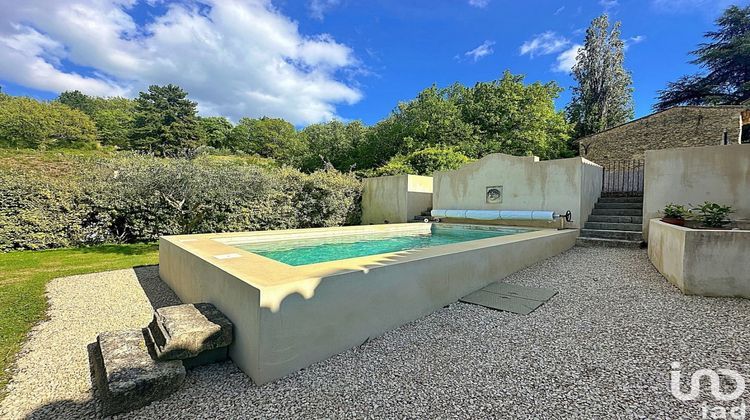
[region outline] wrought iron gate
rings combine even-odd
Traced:
[[[644,161],[640,160],[612,160],[603,164],[602,183],[602,195],[632,195],[637,196],[643,194],[644,180]]]

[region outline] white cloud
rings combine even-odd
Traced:
[[[627,50],[630,46],[638,44],[646,40],[646,37],[643,35],[638,35],[631,37],[624,40],[624,48]]]
[[[308,7],[310,11],[310,15],[314,18],[321,20],[323,20],[326,13],[332,8],[340,4],[341,0],[309,0]]]
[[[537,35],[533,38],[524,42],[520,48],[520,54],[524,55],[528,54],[532,58],[537,55],[546,55],[558,52],[565,48],[570,42],[569,40],[551,31],[548,31]]]
[[[557,56],[555,65],[553,67],[553,71],[568,73],[570,73],[577,60],[577,56],[579,51],[583,46],[579,44],[574,44],[569,48],[563,51]]]
[[[492,47],[495,43],[494,41],[486,40],[482,44],[475,48],[471,50],[464,53],[465,56],[473,58],[475,62],[480,59],[486,56],[493,54],[494,51]]]
[[[565,6],[562,6],[558,8],[554,13],[554,15],[558,15],[564,11],[565,10]]]
[[[336,118],[336,104],[357,102],[361,97],[361,91],[339,80],[339,72],[360,68],[351,48],[335,41],[330,35],[307,36],[300,33],[296,23],[280,13],[268,0],[205,0],[169,5],[165,13],[144,26],[137,25],[128,12],[137,0],[81,0],[74,4],[52,0],[28,0],[21,6],[11,0],[0,0],[3,16],[0,22],[0,78],[32,88],[55,92],[75,88],[89,94],[133,96],[151,84],[175,83],[186,89],[199,104],[200,111],[224,115],[236,120],[243,116],[272,116],[285,118],[299,125]],[[65,70],[60,63],[74,63],[79,71]]]
[[[609,10],[618,6],[619,6],[619,1],[617,0],[599,0],[599,4],[606,10]]]
[[[468,4],[474,7],[483,8],[489,5],[490,1],[491,0],[468,0]]]

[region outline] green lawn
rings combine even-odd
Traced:
[[[112,270],[158,263],[158,246],[154,244],[133,244],[131,245],[107,245],[83,248],[37,251],[23,251],[0,254],[0,400],[4,394],[4,389],[10,375],[8,370],[31,327],[44,318],[47,305],[45,297],[45,285],[49,280],[59,277]]]

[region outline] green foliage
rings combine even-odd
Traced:
[[[403,174],[430,175],[437,171],[456,170],[472,160],[466,156],[452,148],[428,148],[414,152],[405,156],[401,155],[397,155],[390,159],[387,164],[377,169],[370,175],[379,176]]]
[[[202,156],[195,159],[165,159],[120,152],[112,157],[75,157],[72,166],[78,177],[71,173],[50,177],[36,171],[22,172],[0,168],[0,232],[0,250],[52,248],[112,242],[152,241],[165,234],[235,231],[330,226],[358,222],[361,184],[354,176],[333,171],[322,171],[306,174],[290,168],[264,169],[239,158],[217,159],[212,156]]]
[[[206,145],[218,149],[229,149],[229,135],[233,128],[232,124],[226,117],[198,117],[199,143],[202,145]]]
[[[169,84],[165,86],[159,86],[153,85],[148,88],[148,92],[141,92],[135,102],[135,116],[132,129],[130,133],[130,145],[132,149],[146,151],[157,156],[184,156],[191,150],[198,146],[197,111],[197,104],[187,99],[187,93],[177,86]]]
[[[573,76],[577,83],[572,92],[572,98],[567,108],[568,119],[575,124],[575,139],[593,134],[624,123],[632,119],[634,115],[633,92],[631,75],[624,67],[624,43],[621,38],[620,22],[616,22],[611,29],[608,16],[603,14],[592,21],[587,30],[583,48],[579,50],[576,63],[572,70]]]
[[[305,148],[298,135],[294,126],[282,119],[264,117],[259,119],[242,118],[229,134],[229,147],[233,150],[240,151],[250,154],[256,154],[262,157],[274,159],[281,163],[298,167],[305,153]]]
[[[653,107],[657,110],[663,110],[678,105],[707,105],[740,104],[750,98],[750,6],[741,7],[731,6],[716,20],[717,30],[708,32],[704,35],[709,41],[700,45],[698,49],[690,53],[697,57],[690,62],[706,70],[702,73],[682,77],[675,82],[669,83],[666,89],[659,92],[658,103]]]
[[[325,167],[323,162],[328,162],[339,170],[347,170],[357,163],[357,151],[360,146],[365,143],[369,129],[360,121],[351,122],[347,124],[336,120],[330,122],[310,125],[300,132],[301,139],[307,149],[306,157],[302,163],[303,170],[309,171]]]
[[[665,207],[662,212],[665,218],[682,219],[688,214],[688,210],[683,206],[672,203],[668,203]]]
[[[734,212],[731,206],[726,206],[706,201],[702,204],[691,210],[692,211],[697,211],[698,215],[697,218],[700,222],[702,226],[712,228],[721,228],[730,222],[728,219],[728,215]]]
[[[460,144],[458,148],[468,156],[478,158],[493,153],[503,153],[520,156],[527,155],[534,155],[544,159],[567,157],[572,155],[567,145],[572,130],[562,113],[555,110],[554,101],[563,90],[554,82],[524,84],[524,77],[506,71],[501,79],[495,81],[478,83],[471,89],[456,84],[451,88],[450,95],[458,104],[462,112],[462,119],[472,126],[475,134],[473,142]]]
[[[90,118],[80,111],[56,102],[41,102],[25,97],[8,97],[0,101],[0,146],[11,148],[53,149],[58,148],[93,148],[97,147],[96,138],[96,128]]]

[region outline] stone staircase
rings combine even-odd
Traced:
[[[212,305],[207,303],[197,303],[164,307],[156,310],[152,321],[146,328],[102,333],[97,336],[97,341],[89,346],[93,385],[100,415],[108,416],[133,410],[170,395],[182,385],[186,375],[186,369],[227,359],[228,346],[232,343],[233,325],[225,316]]]
[[[603,196],[598,201],[583,228],[577,241],[578,246],[597,246],[639,248],[642,242],[642,218],[643,196],[625,196],[621,197],[615,196]]]

